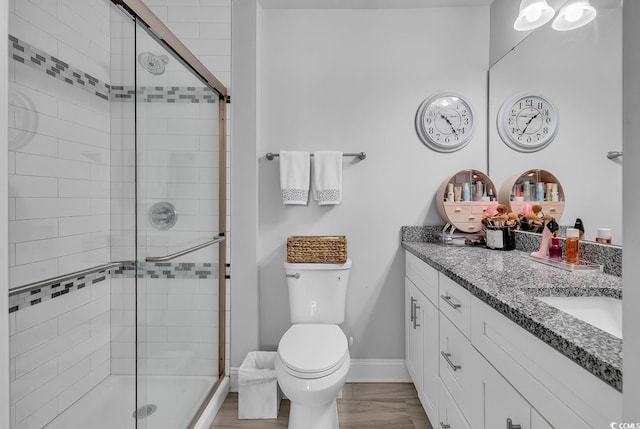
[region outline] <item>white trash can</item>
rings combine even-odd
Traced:
[[[238,395],[238,419],[273,419],[277,418],[282,395],[277,383],[275,367],[276,352],[267,352],[256,351],[248,353],[239,368],[238,383],[239,388]]]

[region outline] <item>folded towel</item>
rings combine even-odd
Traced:
[[[310,182],[310,156],[309,152],[290,151],[280,151],[280,179],[281,193],[283,204],[288,205],[306,205],[308,201],[308,197]]]
[[[341,203],[342,191],[342,170],[343,156],[342,152],[326,151],[314,152],[314,194],[315,198],[319,203],[319,205],[335,205]]]

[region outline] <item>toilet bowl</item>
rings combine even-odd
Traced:
[[[290,401],[289,429],[339,429],[336,399],[346,380],[350,365],[350,358],[347,338],[338,325],[344,322],[348,279],[352,262],[348,260],[343,264],[324,264],[284,263],[289,294],[290,318],[292,325],[285,333],[280,340],[275,364],[276,376],[281,389]]]
[[[350,359],[347,340],[343,332],[337,325],[323,324],[298,324],[290,327],[280,341],[275,364],[276,375],[281,389],[290,401],[289,429],[339,429],[337,410],[336,399],[346,380],[350,365]]]

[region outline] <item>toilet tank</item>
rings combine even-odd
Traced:
[[[351,259],[343,264],[291,263],[284,263],[289,295],[290,319],[292,324],[310,323],[333,324],[339,324],[343,322],[345,317],[346,297],[350,269],[352,265]]]

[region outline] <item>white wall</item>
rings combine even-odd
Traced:
[[[391,359],[404,358],[403,311],[404,258],[400,243],[400,230],[403,225],[442,223],[433,203],[436,190],[444,179],[459,170],[471,168],[486,170],[486,106],[489,41],[489,7],[390,10],[290,10],[264,9],[262,16],[259,87],[259,133],[256,145],[259,159],[259,236],[258,240],[261,347],[274,349],[289,324],[288,297],[282,264],[287,236],[310,234],[342,234],[347,236],[349,256],[353,261],[344,331],[355,340],[351,353],[352,358]],[[344,159],[343,202],[337,207],[320,207],[313,201],[306,207],[283,206],[280,198],[278,161],[266,161],[263,154],[282,150],[336,150],[367,153],[367,160]],[[468,97],[479,119],[472,142],[459,152],[444,154],[434,152],[420,142],[414,128],[415,112],[424,99],[437,91],[453,91]]]
[[[624,380],[623,415],[626,422],[640,422],[640,411],[637,406],[640,402],[640,360],[632,357],[640,356],[640,313],[637,309],[640,305],[640,290],[637,286],[637,280],[640,276],[640,234],[636,232],[637,214],[640,210],[640,190],[636,185],[640,179],[640,172],[637,167],[640,163],[640,148],[637,144],[640,140],[640,82],[640,28],[637,24],[640,19],[640,2],[625,1],[623,8],[624,43],[623,50],[623,89],[624,127],[623,131],[624,141],[623,145],[624,151],[623,199],[625,240],[623,258],[623,274],[624,296],[623,304],[624,348],[625,357],[623,370]]]
[[[10,62],[9,91],[10,114],[9,169],[9,216],[10,288],[104,263],[109,257],[109,102],[91,92],[69,84],[28,66],[31,58],[25,58],[25,64],[15,60]],[[109,54],[109,3],[102,1],[82,2],[66,1],[59,4],[17,2],[10,10],[9,33],[44,53],[55,57],[105,83],[109,83],[108,59]]]

